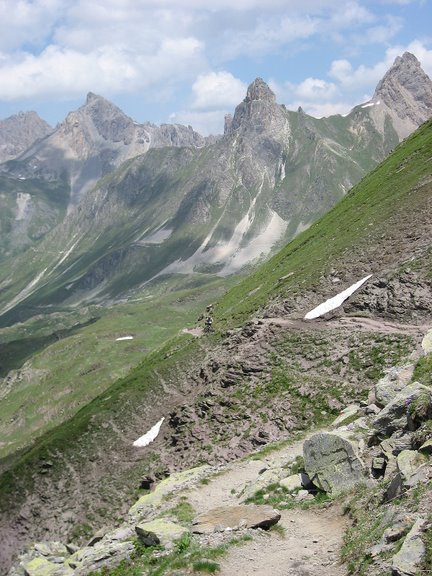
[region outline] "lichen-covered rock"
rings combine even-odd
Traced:
[[[220,531],[253,528],[262,528],[267,529],[278,522],[281,516],[278,511],[270,506],[264,505],[239,505],[237,506],[222,506],[201,514],[194,519],[193,523],[192,532],[200,534],[209,534]]]
[[[78,576],[82,575],[84,576],[91,572],[97,571],[103,568],[112,568],[118,565],[121,561],[130,559],[134,550],[134,546],[132,542],[100,542],[91,547],[81,548],[66,561],[66,565],[73,569],[73,574]]]
[[[178,489],[186,487],[189,483],[193,482],[204,476],[210,468],[208,465],[201,466],[173,474],[159,483],[154,491],[141,497],[129,510],[129,516],[132,521],[138,521],[149,516],[160,504],[165,495]]]
[[[135,528],[135,530],[140,540],[147,546],[162,545],[167,548],[171,548],[175,540],[180,539],[184,534],[188,532],[188,529],[173,522],[161,519],[156,519],[150,522],[138,524]]]
[[[366,479],[364,464],[356,454],[352,442],[333,433],[317,433],[304,442],[303,448],[305,471],[316,486],[330,494],[338,494],[349,490]]]
[[[281,486],[290,492],[292,492],[300,489],[303,488],[301,476],[300,474],[295,474],[290,476],[279,481],[279,485]]]
[[[414,366],[412,363],[404,366],[396,366],[391,368],[384,377],[377,382],[375,386],[375,399],[378,406],[383,407],[393,400],[396,394],[408,385],[412,377]]]
[[[352,420],[355,415],[359,413],[361,407],[355,404],[353,404],[348,406],[340,412],[339,416],[331,424],[332,428],[336,428],[347,423],[348,420]]]
[[[427,454],[432,454],[432,438],[427,440],[420,446],[419,451],[419,452]]]
[[[373,421],[373,425],[377,435],[387,437],[397,430],[404,430],[408,428],[410,404],[423,393],[432,391],[427,387],[417,382],[413,382],[401,390],[384,408]]]
[[[396,576],[413,576],[417,571],[425,555],[425,546],[422,540],[422,533],[426,526],[426,522],[425,519],[419,518],[414,524],[406,537],[400,550],[392,559],[392,564],[393,574]]]
[[[419,482],[428,480],[430,467],[428,464],[428,459],[425,455],[413,450],[403,450],[397,457],[397,465],[402,481],[404,487],[409,488],[414,486]]]
[[[72,576],[74,573],[70,566],[63,564],[57,564],[52,562],[48,560],[44,557],[36,557],[23,565],[24,571],[27,576]]]

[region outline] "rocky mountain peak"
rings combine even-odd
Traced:
[[[413,99],[421,105],[427,106],[432,111],[432,82],[428,76],[423,70],[417,58],[409,52],[405,52],[403,55],[396,58],[393,65],[384,76],[377,86],[373,99],[382,99],[389,105],[399,104],[405,95],[409,93]]]
[[[247,91],[247,95],[245,101],[266,100],[276,101],[276,97],[274,93],[264,81],[260,78],[256,78],[249,86]]]
[[[37,113],[32,110],[27,112],[20,112],[3,120],[0,120],[0,163],[16,157],[25,150],[37,140],[46,136],[53,130],[49,124],[39,117]]]
[[[257,78],[249,85],[245,99],[237,107],[233,118],[225,121],[225,134],[228,134],[241,128],[261,132],[264,130],[273,130],[276,134],[284,123],[282,119],[281,107],[277,104],[275,94],[261,78]]]

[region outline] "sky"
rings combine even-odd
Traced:
[[[247,86],[257,77],[263,78],[276,94],[278,102],[293,110],[301,106],[309,114],[318,117],[347,113],[354,105],[367,101],[373,94],[375,87],[397,56],[408,50],[416,55],[428,75],[432,78],[432,0],[84,0],[0,0],[0,120],[20,111],[35,110],[53,126],[64,119],[68,112],[82,106],[89,91],[105,97],[138,122],[190,124],[203,135],[223,132],[224,115],[233,112],[246,95]]]

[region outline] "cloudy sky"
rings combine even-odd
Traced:
[[[408,50],[417,56],[426,72],[432,77],[432,0],[47,0],[0,0],[0,119],[22,110],[35,110],[53,126],[85,101],[87,92],[92,91],[111,100],[137,121],[188,123],[203,134],[222,132],[224,114],[231,112],[244,97],[247,85],[259,76],[269,83],[280,102],[292,110],[301,105],[307,113],[318,116],[347,112],[353,106],[370,98],[377,83],[397,56]]]

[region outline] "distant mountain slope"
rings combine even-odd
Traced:
[[[17,157],[32,145],[35,141],[45,137],[54,130],[49,124],[39,117],[35,111],[30,112],[22,112],[2,120],[0,120],[0,163],[10,160]]]
[[[94,530],[115,520],[135,496],[136,488],[144,474],[165,474],[203,461],[218,462],[237,457],[260,445],[320,421],[324,415],[353,400],[361,400],[385,367],[406,359],[422,338],[422,330],[432,323],[431,241],[432,165],[432,120],[396,148],[392,155],[355,187],[340,203],[215,305],[216,335],[196,340],[183,334],[148,356],[142,364],[79,412],[70,421],[45,436],[21,456],[1,478],[0,491],[2,555],[4,564],[23,543],[43,537],[78,538],[90,523]],[[345,307],[362,315],[357,324],[334,321],[303,322],[302,318],[313,306],[372,272],[372,279]],[[131,444],[163,416],[167,417],[159,437],[153,446],[138,452]],[[361,322],[368,314],[376,321],[372,328]]]
[[[30,149],[7,173],[10,178],[24,167],[47,178],[66,163],[55,162],[64,144],[64,162],[71,156],[78,167],[79,183],[72,184],[70,210],[63,223],[51,232],[37,248],[4,266],[0,278],[4,288],[0,301],[0,314],[10,313],[0,321],[9,323],[14,317],[16,307],[97,301],[102,302],[125,296],[160,275],[196,272],[229,275],[265,258],[311,224],[341,199],[354,184],[388,154],[415,125],[432,115],[432,82],[424,73],[415,57],[407,53],[398,59],[380,83],[372,101],[355,107],[349,115],[318,119],[308,116],[302,111],[292,112],[277,104],[275,95],[260,78],[249,86],[246,97],[227,121],[225,135],[214,144],[198,147],[202,142],[189,130],[186,134],[196,146],[157,148],[163,141],[155,127],[152,137],[138,144],[147,127],[137,126],[114,106],[92,94],[82,109],[69,115],[67,121],[39,147]],[[127,161],[115,173],[106,175],[93,189],[83,192],[93,180],[90,176],[83,188],[81,177],[96,165],[95,179],[105,172],[100,161],[109,148],[109,170],[127,156],[142,150],[147,154]]]

